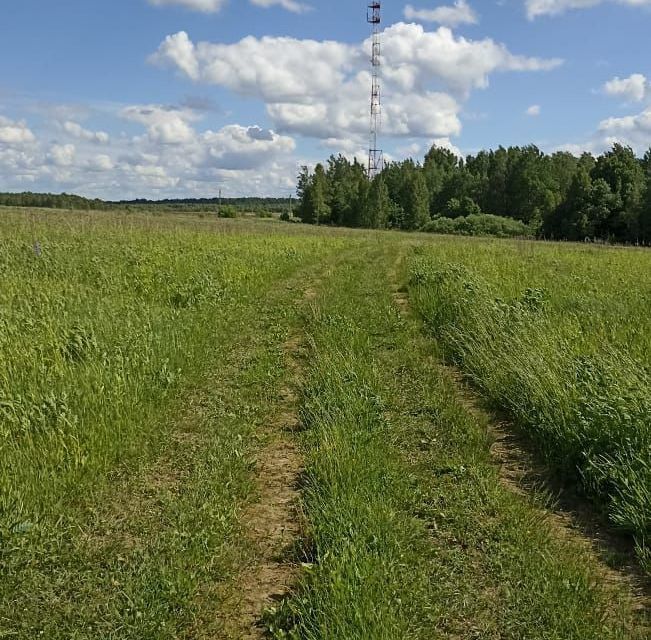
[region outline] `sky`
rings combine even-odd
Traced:
[[[365,162],[368,146],[370,82],[370,28],[366,21],[366,0],[69,0],[8,0],[3,8],[0,44],[0,191],[65,192],[106,199],[214,197],[221,188],[224,196],[287,196],[293,191],[299,169],[339,153]],[[379,142],[389,160],[423,156],[433,143],[463,155],[498,146],[535,144],[545,151],[601,152],[617,141],[632,146],[639,155],[651,146],[651,54],[648,37],[651,20],[651,0],[395,0],[382,2],[382,128]]]

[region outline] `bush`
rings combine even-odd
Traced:
[[[467,196],[465,196],[460,199],[452,198],[446,204],[444,213],[445,217],[456,219],[460,217],[475,216],[482,215],[481,207],[471,198]]]
[[[442,217],[435,218],[420,229],[425,232],[452,235],[506,237],[532,237],[533,233],[527,225],[520,221],[509,218],[486,214],[470,215],[456,218]]]
[[[218,216],[221,218],[235,218],[239,217],[239,213],[238,209],[234,206],[230,205],[221,206],[218,212]]]

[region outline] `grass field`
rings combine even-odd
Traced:
[[[650,501],[651,252],[307,228],[275,222],[216,220],[192,217],[1,210],[0,219],[0,638],[96,639],[257,638],[396,640],[405,638],[641,640],[649,634],[648,588],[629,571],[608,566],[598,545],[561,520],[545,491],[510,487],[491,452],[493,414],[474,411],[467,393],[482,395],[528,437],[551,475],[588,493],[615,527],[635,539],[642,565],[648,560]],[[456,366],[469,377],[476,392],[459,384]]]
[[[411,277],[415,302],[445,351],[497,407],[507,410],[557,472],[582,482],[583,488],[602,506],[615,526],[636,536],[640,557],[651,567],[648,545],[651,541],[651,314],[651,252],[526,244],[514,245],[452,242],[439,242],[434,250],[426,249],[413,261]]]

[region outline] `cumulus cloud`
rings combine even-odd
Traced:
[[[418,9],[409,4],[404,9],[404,15],[407,20],[416,20],[430,22],[435,22],[446,26],[455,27],[461,24],[477,24],[479,20],[477,14],[468,3],[467,0],[456,0],[453,6],[442,6],[431,9]]]
[[[200,144],[205,148],[207,165],[223,169],[240,170],[256,169],[269,163],[270,159],[278,155],[289,154],[295,150],[295,142],[291,137],[279,135],[269,130],[265,130],[258,127],[245,127],[238,125],[229,125],[216,132],[206,131],[200,138]]]
[[[638,114],[621,117],[613,117],[603,120],[599,125],[599,132],[608,139],[621,142],[631,146],[640,152],[651,147],[651,108],[648,108]]]
[[[421,25],[398,23],[386,29],[384,33],[383,54],[390,70],[389,77],[394,70],[410,80],[406,88],[414,90],[430,81],[439,81],[450,91],[466,94],[472,89],[488,87],[490,73],[500,71],[545,71],[555,69],[564,62],[559,58],[545,59],[512,54],[505,46],[489,38],[473,40],[457,36],[447,27],[441,27],[435,31],[426,31]]]
[[[200,128],[202,113],[187,108],[155,105],[129,105],[116,112],[119,117],[142,128],[142,134],[114,137],[105,153],[98,154],[95,138],[83,133],[86,129],[68,126],[55,122],[52,129],[42,131],[42,139],[22,133],[18,135],[12,130],[29,131],[26,123],[16,123],[5,118],[0,121],[0,131],[12,127],[11,144],[0,143],[0,180],[7,190],[31,189],[75,192],[90,196],[116,199],[142,197],[210,196],[220,186],[232,195],[268,195],[287,190],[294,184],[298,169],[298,161],[294,156],[296,145],[293,138],[256,124],[248,125],[232,124],[216,130]],[[76,139],[77,144],[56,142],[62,130]],[[30,144],[18,144],[19,140],[28,140]]]
[[[76,146],[72,144],[59,145],[55,144],[51,146],[47,159],[53,164],[58,167],[68,167],[74,164],[76,154]]]
[[[585,151],[597,154],[609,149],[616,143],[632,147],[637,154],[641,155],[651,148],[651,106],[637,114],[622,116],[610,117],[601,121],[592,135],[582,141],[565,144],[556,149],[565,150],[577,155]]]
[[[234,44],[193,43],[184,31],[166,37],[149,61],[170,68],[199,82],[225,87],[241,95],[255,97],[264,101],[275,128],[280,132],[324,139],[339,139],[345,135],[362,136],[368,132],[368,91],[371,79],[367,70],[370,41],[354,45],[331,41],[302,40],[286,37],[247,37]],[[488,39],[474,41],[455,36],[447,26],[428,32],[419,24],[397,23],[386,29],[383,36],[385,103],[382,129],[387,135],[406,136],[445,137],[460,134],[459,105],[472,89],[487,87],[490,73],[501,71],[541,71],[556,68],[563,61],[514,55],[503,45]]]
[[[175,5],[206,13],[214,13],[220,11],[227,2],[227,0],[148,0],[151,5],[158,6]]]
[[[266,8],[273,6],[279,6],[291,12],[298,13],[302,13],[309,10],[310,6],[296,0],[250,0],[252,4]]]
[[[259,96],[269,102],[304,101],[339,87],[358,52],[354,47],[340,43],[329,41],[299,40],[287,37],[246,37],[235,44],[193,43],[186,32],[182,31],[166,38],[155,54],[150,57],[150,62],[173,68],[194,80],[226,87],[240,94]]]
[[[527,108],[525,112],[528,116],[532,117],[536,117],[540,115],[541,111],[541,109],[540,105],[531,105],[531,106]]]
[[[569,10],[588,8],[607,2],[615,2],[619,4],[637,7],[647,6],[651,6],[651,0],[525,0],[525,6],[528,18],[532,20],[539,16],[549,15],[553,16],[562,14]]]
[[[19,146],[34,142],[36,138],[24,121],[13,121],[0,115],[0,145],[15,146]]]
[[[189,142],[194,139],[194,132],[190,123],[198,118],[194,112],[188,109],[180,109],[158,105],[141,105],[128,107],[122,110],[121,115],[125,119],[145,125],[147,129],[147,136],[152,143],[176,145]]]
[[[174,5],[205,13],[217,13],[227,4],[228,0],[149,0],[149,3],[155,6],[159,6]],[[273,6],[279,6],[291,12],[300,13],[307,11],[310,7],[304,3],[297,0],[250,0],[251,4],[266,8]]]
[[[99,144],[105,144],[109,142],[110,138],[108,133],[101,131],[97,131],[97,132],[86,129],[79,124],[73,121],[65,121],[62,125],[63,130],[71,136],[78,139]]]
[[[94,171],[101,172],[111,171],[115,166],[114,162],[111,157],[105,154],[99,154],[94,156],[87,161],[87,167],[90,171]]]
[[[639,102],[643,101],[649,90],[649,83],[646,77],[641,74],[637,73],[625,78],[616,77],[605,83],[603,89],[608,95],[617,96],[621,96],[631,101]]]

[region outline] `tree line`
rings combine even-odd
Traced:
[[[246,212],[261,214],[286,213],[288,209],[288,200],[284,198],[243,197],[239,198],[198,198],[151,200],[145,199],[114,201],[106,201],[99,199],[89,199],[78,195],[63,193],[62,194],[24,192],[20,193],[0,193],[0,206],[47,208],[77,210],[108,210],[112,209],[169,212],[189,212],[224,213],[226,217],[232,217],[232,213],[239,214]]]
[[[411,159],[387,164],[381,173],[372,180],[368,179],[363,165],[342,156],[331,156],[325,165],[319,163],[312,172],[305,166],[298,177],[296,214],[306,223],[366,228],[415,230],[449,225],[431,225],[432,221],[474,217],[486,214],[519,221],[538,237],[573,240],[598,239],[617,242],[651,244],[651,149],[640,159],[630,147],[615,143],[612,149],[596,157],[586,152],[579,157],[567,152],[546,154],[533,145],[485,151],[462,159],[447,149],[433,146],[420,164]]]
[[[98,199],[91,200],[77,195],[63,193],[59,194],[43,193],[24,192],[22,193],[0,193],[0,206],[44,208],[70,209],[77,210],[90,210],[105,209],[107,204],[103,201]]]

